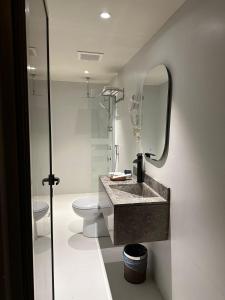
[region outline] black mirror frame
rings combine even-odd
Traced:
[[[166,65],[162,63],[161,65],[162,65],[166,68],[168,76],[168,85],[167,104],[167,111],[166,124],[165,141],[163,153],[159,159],[151,158],[151,156],[153,157],[156,155],[145,155],[145,159],[149,162],[153,164],[155,166],[159,168],[163,166],[164,165],[168,155],[169,147],[170,126],[171,116],[172,93],[172,78],[171,73],[169,69]],[[142,82],[141,91],[142,98],[143,100],[143,95],[144,81]],[[157,66],[158,65],[154,66],[157,67]],[[153,66],[152,70],[154,68]]]

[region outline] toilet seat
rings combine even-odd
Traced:
[[[34,201],[33,204],[33,212],[34,220],[37,221],[44,217],[48,211],[49,207],[48,203],[47,203],[43,201]]]
[[[49,209],[49,206],[46,202],[42,201],[34,201],[33,204],[33,212],[36,213],[37,213],[45,211]]]
[[[74,200],[72,204],[72,207],[75,209],[86,210],[95,209],[99,209],[107,207],[107,206],[100,207],[99,201],[97,196],[93,197],[93,196],[90,197],[86,196],[84,197],[80,197]]]
[[[37,226],[37,221],[38,221],[44,217],[47,213],[49,209],[49,204],[43,201],[33,201],[33,208],[34,226],[34,239],[37,239],[38,235]]]

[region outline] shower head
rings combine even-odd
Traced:
[[[88,99],[92,98],[96,98],[96,96],[91,96],[90,81],[91,78],[89,77],[85,77],[86,83],[86,93],[85,97],[81,97],[84,98]]]

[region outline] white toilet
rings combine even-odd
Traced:
[[[34,201],[33,204],[33,208],[34,224],[34,238],[36,239],[38,235],[37,232],[37,221],[41,219],[47,214],[49,207],[48,203],[47,203],[43,201]]]
[[[109,236],[108,231],[106,227],[102,211],[105,208],[100,208],[99,204],[98,195],[81,195],[80,197],[73,201],[72,206],[73,209],[75,213],[84,219],[83,222],[83,234],[87,237],[98,237]]]

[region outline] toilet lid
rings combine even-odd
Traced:
[[[99,204],[99,200],[98,195],[91,195],[89,196],[82,196],[73,201],[72,205],[74,208],[83,209],[96,209],[101,208]]]
[[[49,209],[49,205],[45,202],[43,201],[34,201],[33,204],[33,211],[37,213],[38,212],[45,211]]]

